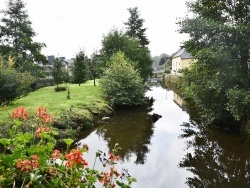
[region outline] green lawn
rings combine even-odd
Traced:
[[[70,84],[70,99],[67,99],[67,91],[55,92],[55,86],[53,86],[42,88],[30,93],[28,96],[15,100],[11,106],[0,107],[0,124],[5,123],[10,121],[10,115],[13,109],[18,107],[23,106],[28,109],[30,114],[35,114],[37,107],[43,107],[47,108],[48,113],[55,117],[59,115],[60,111],[69,109],[70,107],[83,109],[86,108],[96,108],[96,107],[100,108],[106,105],[105,101],[102,99],[101,94],[100,88],[98,85],[96,86],[93,85],[93,81],[88,81],[85,83],[80,85],[76,84]]]

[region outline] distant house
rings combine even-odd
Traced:
[[[45,67],[46,77],[48,78],[52,77],[52,70],[55,63],[55,56],[53,55],[49,55],[51,56],[47,56],[49,63],[50,64],[45,65]],[[73,62],[73,60],[71,59],[65,59],[65,57],[60,57],[57,59],[60,59],[65,69],[70,76],[71,74],[70,70]]]
[[[175,53],[172,57],[172,69],[171,73],[174,74],[181,70],[181,69],[188,68],[191,64],[191,63],[194,59],[190,53],[188,53],[184,48],[182,49],[181,49]]]

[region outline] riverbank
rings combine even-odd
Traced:
[[[184,80],[183,76],[181,75],[164,74],[162,78],[163,80],[164,86],[169,89],[170,89],[176,93],[177,94],[181,96],[182,96],[182,84]]]
[[[71,128],[76,129],[86,128],[91,126],[101,120],[102,117],[113,114],[112,108],[108,105],[106,101],[102,98],[100,88],[97,82],[97,86],[93,86],[93,81],[88,81],[85,83],[80,85],[76,84],[70,84],[69,88],[70,94],[70,99],[67,99],[68,91],[55,92],[55,86],[51,86],[42,88],[30,93],[30,94],[14,101],[12,105],[6,106],[2,106],[0,109],[0,117],[1,115],[0,123],[1,127],[3,126],[12,125],[11,114],[13,109],[17,108],[21,106],[25,107],[28,111],[30,115],[35,115],[38,107],[46,108],[48,113],[52,116],[53,120],[52,126],[62,130],[71,129]]]

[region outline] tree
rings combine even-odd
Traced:
[[[145,20],[140,18],[140,13],[139,15],[138,7],[133,7],[135,8],[128,8],[129,14],[130,12],[130,18],[129,16],[128,22],[123,23],[127,26],[126,28],[127,32],[126,33],[130,36],[136,38],[136,40],[138,40],[141,46],[142,47],[146,47],[149,43],[149,41],[146,36],[145,33],[147,29],[142,27]]]
[[[25,64],[29,64],[27,67],[34,62],[42,63],[46,64],[48,62],[45,56],[40,53],[41,49],[47,45],[43,43],[34,42],[32,38],[36,36],[36,34],[32,28],[28,16],[27,12],[25,9],[25,3],[21,0],[9,0],[7,4],[7,9],[1,11],[4,15],[4,17],[0,19],[0,53],[7,58],[11,55],[16,58],[16,62],[15,67],[21,67]]]
[[[131,60],[135,69],[139,70],[140,74],[143,79],[144,83],[152,73],[152,62],[148,48],[141,48],[139,43],[133,38],[124,33],[123,32],[116,29],[112,29],[107,35],[103,37],[102,44],[102,48],[100,51],[100,58],[102,62],[102,66],[104,69],[107,65],[107,63],[116,52],[120,51],[124,52],[125,56]]]
[[[55,61],[52,71],[52,75],[57,86],[58,89],[58,85],[64,81],[65,81],[67,77],[67,73],[64,67],[63,68],[62,60],[58,58],[56,58]]]
[[[86,82],[87,78],[87,66],[91,60],[86,56],[84,51],[80,51],[76,56],[74,60],[73,61],[72,71],[73,83],[78,83],[80,87],[80,84]]]
[[[144,86],[141,78],[138,71],[134,69],[131,62],[126,57],[124,53],[119,50],[111,59],[111,63],[109,67],[105,70],[99,82],[104,94],[104,96],[112,105],[117,106],[130,106],[143,104],[144,100]]]
[[[222,0],[198,0],[187,4],[189,9],[193,12],[193,17],[187,17],[180,22],[180,33],[189,33],[190,39],[184,43],[184,47],[198,60],[189,71],[185,73],[186,83],[185,92],[186,98],[192,100],[195,106],[198,110],[201,116],[209,123],[219,122],[223,125],[231,125],[235,123],[249,120],[250,108],[250,95],[249,91],[250,83],[249,71],[250,43],[250,28],[249,23],[250,19],[249,12],[249,0],[232,0],[228,1]]]
[[[100,58],[100,53],[99,55],[97,51],[95,52],[91,55],[91,58],[89,62],[88,60],[87,71],[87,76],[88,74],[87,78],[90,80],[94,79],[94,86],[96,86],[96,79],[100,74],[101,70],[100,69],[100,63],[101,65]]]

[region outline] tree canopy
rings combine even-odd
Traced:
[[[152,62],[148,48],[141,48],[139,43],[133,38],[129,36],[123,32],[116,29],[112,29],[108,34],[103,37],[102,43],[102,47],[100,51],[100,55],[103,63],[104,63],[104,69],[106,66],[106,64],[116,52],[120,51],[124,52],[125,56],[130,59],[133,63],[135,68],[139,70],[140,74],[144,81],[152,74]]]
[[[80,84],[86,82],[87,78],[87,67],[89,63],[90,65],[90,59],[86,56],[84,51],[79,51],[73,61],[72,69],[72,73],[73,83],[77,83],[80,87]]]
[[[21,67],[25,63],[32,62],[46,63],[48,62],[45,56],[40,53],[41,49],[46,46],[44,43],[34,42],[32,38],[36,36],[36,34],[32,28],[27,12],[25,9],[25,3],[21,0],[9,0],[7,4],[7,9],[1,11],[4,15],[4,17],[0,19],[0,53],[7,57],[10,55],[16,57],[16,67]]]
[[[218,121],[229,125],[237,121],[247,121],[249,118],[250,95],[249,88],[250,79],[249,75],[250,39],[250,28],[249,24],[250,18],[250,11],[249,0],[198,0],[187,3],[187,5],[193,16],[187,17],[180,21],[180,32],[189,34],[190,39],[184,43],[184,47],[198,60],[186,74],[187,83],[185,92],[186,98],[192,99],[201,116],[209,122],[214,122]]]
[[[137,40],[138,40],[140,44],[142,47],[146,47],[149,43],[149,41],[147,38],[145,33],[147,29],[143,27],[143,23],[146,21],[144,19],[140,18],[140,14],[138,10],[138,7],[133,7],[135,8],[128,8],[128,10],[130,14],[130,16],[127,22],[123,23],[127,26],[126,28],[126,32],[129,36],[133,37]]]
[[[56,58],[55,61],[52,71],[52,75],[57,86],[58,88],[58,85],[67,79],[67,74],[66,70],[63,65],[62,62],[62,60],[58,58]]]

